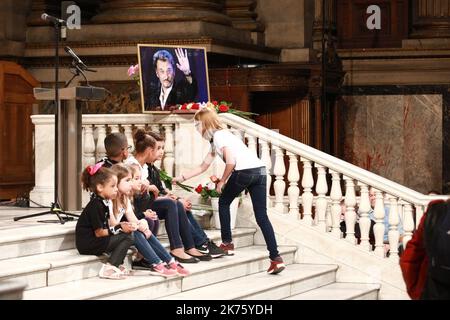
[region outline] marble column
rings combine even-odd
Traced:
[[[198,21],[209,22],[224,25],[231,25],[231,20],[224,12],[224,0],[199,0],[195,1],[175,0],[167,0],[163,3],[159,0],[102,0],[98,14],[93,17],[92,21],[95,23],[121,23],[144,22],[171,22]]]
[[[258,15],[255,10],[258,2],[257,0],[225,0],[225,10],[227,14],[231,19],[233,27],[237,29],[241,29],[250,31],[255,32],[264,32],[264,26],[261,22],[257,20]]]
[[[412,28],[410,36],[412,38],[446,38],[450,37],[450,0],[412,0]]]

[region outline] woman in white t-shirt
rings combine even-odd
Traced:
[[[267,273],[274,274],[281,272],[285,267],[282,259],[279,254],[273,228],[267,215],[266,199],[267,195],[266,186],[267,178],[265,165],[244,143],[221,124],[217,114],[213,109],[205,108],[195,114],[194,119],[196,128],[203,138],[211,142],[211,148],[203,162],[198,168],[174,178],[174,183],[178,181],[182,182],[206,171],[217,153],[226,164],[222,177],[217,181],[216,188],[220,194],[219,201],[219,215],[220,219],[222,243],[220,247],[228,255],[234,255],[230,222],[230,203],[245,189],[249,190],[257,223],[261,229],[269,251],[271,263]]]

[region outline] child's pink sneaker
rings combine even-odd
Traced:
[[[186,269],[180,264],[177,262],[173,262],[169,263],[170,270],[175,270],[179,276],[184,276],[182,277],[190,275],[190,272]]]
[[[177,271],[172,269],[168,267],[165,263],[162,262],[156,265],[153,265],[150,271],[151,274],[155,275],[159,275],[165,277],[172,277],[178,275]]]

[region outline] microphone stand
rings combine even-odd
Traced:
[[[54,169],[54,200],[49,211],[17,217],[14,217],[13,220],[16,221],[27,218],[50,214],[56,214],[59,220],[43,220],[37,222],[51,222],[49,223],[58,222],[63,224],[67,221],[75,220],[75,217],[79,217],[78,215],[64,212],[61,207],[58,197],[58,192],[59,184],[58,186],[59,170],[59,147],[58,130],[59,132],[58,120],[59,116],[62,112],[59,97],[59,43],[61,23],[57,21],[54,21],[55,41],[55,98],[54,102],[55,106],[55,119],[54,132],[55,136]],[[65,214],[66,216],[62,218],[61,214]]]
[[[86,86],[91,87],[87,78],[85,74],[79,64],[78,64],[74,61],[73,60],[72,65],[75,70],[76,71],[69,70],[73,73],[73,77],[65,84],[65,88],[67,88],[71,82],[72,82],[75,77],[82,75],[84,79],[86,82]],[[96,70],[94,70],[86,69],[86,71],[96,72]]]

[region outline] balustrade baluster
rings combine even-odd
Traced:
[[[415,205],[416,211],[416,226],[418,225],[421,220],[424,213],[424,207],[421,205]]]
[[[128,145],[132,147],[130,151],[131,152],[133,152],[135,147],[134,144],[134,142],[132,134],[132,125],[128,124],[127,125],[123,125],[124,129],[124,133],[127,139],[128,143]]]
[[[352,244],[356,244],[355,232],[356,214],[355,210],[356,202],[355,186],[353,178],[345,176],[343,178],[345,182],[346,187],[345,198],[346,213],[345,211],[346,238],[345,239]]]
[[[276,176],[274,184],[275,198],[275,209],[281,213],[284,212],[284,201],[285,185],[284,176],[286,172],[284,161],[284,152],[281,148],[277,146],[273,146],[276,155],[275,158],[274,175]]]
[[[94,164],[96,159],[95,158],[95,142],[93,132],[93,126],[91,125],[83,125],[83,158],[82,169],[83,169],[88,165]]]
[[[175,161],[174,156],[174,142],[173,125],[171,124],[164,124],[163,126],[165,134],[165,156],[163,161],[164,165],[164,169],[167,173],[169,176],[173,176],[174,170],[174,165]]]
[[[376,196],[374,212],[375,222],[374,228],[375,246],[375,254],[378,256],[383,257],[385,256],[384,245],[384,240],[385,226],[384,221],[385,211],[384,206],[383,195],[381,191],[374,189],[375,195]]]
[[[342,193],[341,184],[340,173],[334,171],[329,169],[329,172],[332,176],[332,185],[331,189],[330,196],[332,202],[331,209],[331,217],[332,225],[331,223],[332,228],[331,232],[336,238],[340,238],[341,234],[340,227],[341,207],[340,203],[342,199]]]
[[[360,246],[366,250],[371,251],[371,246],[369,240],[369,235],[370,231],[371,221],[369,217],[369,212],[371,209],[369,195],[369,186],[361,182],[357,182],[361,189],[360,194],[360,202],[358,210],[359,214],[359,224],[361,236],[361,241]]]
[[[289,161],[288,180],[290,185],[288,189],[289,207],[289,214],[293,215],[297,218],[299,214],[298,199],[299,201],[300,190],[298,186],[298,182],[300,178],[300,175],[298,165],[298,156],[290,152],[285,153],[289,156]]]
[[[302,182],[303,192],[302,196],[303,218],[304,222],[308,225],[313,225],[312,214],[312,209],[313,197],[312,190],[314,183],[312,172],[312,162],[305,158],[301,157],[301,161],[303,162],[303,173]]]
[[[119,132],[120,132],[120,128],[118,124],[111,124],[113,125],[108,125],[110,128],[111,129],[110,133]]]
[[[389,259],[396,261],[398,261],[399,256],[398,255],[399,236],[400,236],[399,232],[398,227],[400,221],[398,211],[398,199],[390,194],[389,196],[390,200],[389,217],[388,221],[389,225],[388,237],[390,254],[389,255]]]
[[[257,141],[255,137],[248,134],[245,134],[245,136],[247,140],[247,145],[251,152],[257,156],[258,158],[257,145]]]
[[[267,194],[267,205],[268,209],[271,206],[271,202],[269,197],[270,195],[270,189],[272,180],[271,173],[271,167],[272,165],[269,146],[268,142],[261,139],[259,139],[259,144],[261,148],[261,159],[265,164],[267,172],[267,190],[266,188]]]
[[[404,205],[404,214],[403,227],[404,231],[403,242],[403,248],[406,248],[406,246],[409,241],[412,237],[413,231],[414,231],[414,227],[413,212],[412,205],[408,203]],[[420,221],[417,221],[416,224],[418,225]]]
[[[317,218],[317,224],[321,231],[322,230],[327,231],[326,218],[327,202],[326,195],[328,191],[328,187],[326,179],[326,168],[323,166],[316,163],[314,164],[317,169],[317,180],[316,189],[317,197],[315,209],[315,213]]]
[[[99,125],[95,128],[97,128],[98,137],[96,145],[96,161],[98,161],[102,159],[102,158],[106,156],[106,150],[104,144],[104,140],[106,136],[106,125]]]

